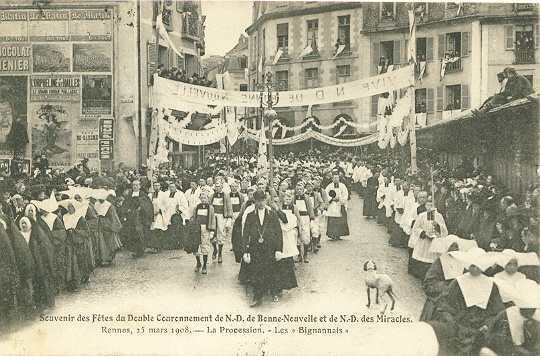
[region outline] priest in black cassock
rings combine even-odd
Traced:
[[[245,245],[243,258],[245,262],[250,264],[251,269],[250,277],[254,290],[253,301],[251,305],[253,307],[261,305],[263,296],[269,290],[276,302],[277,300],[277,293],[275,280],[276,254],[277,251],[282,252],[283,242],[283,236],[278,216],[276,212],[265,204],[266,198],[264,191],[258,190],[254,195],[255,205],[255,209],[247,215],[243,234]]]

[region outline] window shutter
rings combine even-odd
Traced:
[[[538,31],[540,28],[538,25],[535,25],[534,28],[534,48],[538,48]]]
[[[468,56],[470,52],[470,32],[462,32],[461,35],[461,56],[464,57]]]
[[[401,63],[401,41],[397,40],[394,40],[393,53],[393,65]]]
[[[437,95],[436,110],[439,111],[443,111],[444,104],[443,95],[443,86],[439,86],[438,88],[437,86]]]
[[[429,61],[433,60],[433,38],[431,37],[427,38],[426,39],[426,60]]]
[[[377,67],[379,62],[380,54],[380,43],[378,42],[374,42],[372,48],[372,63],[373,61],[372,70],[372,74],[376,74],[377,72]]]
[[[513,25],[506,25],[504,26],[505,38],[505,49],[513,49],[514,47],[514,30]]]
[[[468,85],[462,84],[461,87],[461,108],[464,109],[468,109],[470,106],[469,87]]]
[[[426,93],[426,109],[427,113],[434,113],[434,89],[432,88],[427,88]]]
[[[401,47],[401,63],[403,63],[405,64],[409,62],[408,57],[409,53],[409,40],[405,40],[405,41]]]
[[[371,116],[373,117],[377,117],[378,105],[379,95],[375,95],[371,97]]]
[[[446,49],[445,35],[443,34],[438,36],[438,59],[443,59]]]

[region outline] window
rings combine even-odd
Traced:
[[[383,41],[379,44],[381,44],[380,51],[381,49],[381,59],[382,61],[383,57],[386,62],[386,67],[389,65],[394,64],[394,41]],[[386,71],[385,69],[384,72]]]
[[[318,19],[313,19],[315,20],[307,20],[307,36],[306,43],[308,43],[311,41],[318,43]]]
[[[461,57],[461,32],[453,32],[455,33],[450,33],[446,34],[446,53],[449,53],[451,56],[456,57]]]
[[[427,89],[423,88],[425,89],[416,89],[415,92],[415,113],[426,113],[427,111]]]
[[[351,74],[351,66],[349,65],[338,65],[336,68],[336,84],[340,84],[348,82],[352,79]],[[349,100],[347,101],[342,101],[333,103],[333,107],[340,106],[349,106],[353,104],[353,102]]]
[[[426,2],[414,2],[414,13],[416,18],[419,22],[423,22],[425,19],[427,15],[428,11],[428,3]]]
[[[514,45],[515,60],[514,61],[515,64],[535,64],[535,47],[537,47],[535,39],[535,35],[532,24],[526,25],[514,26],[514,36],[515,40]]]
[[[318,73],[318,68],[309,68],[305,70],[305,88],[315,88],[319,86]]]
[[[346,46],[342,52],[349,52],[350,50],[350,15],[345,15],[347,16],[338,16],[338,41],[337,46],[338,48],[340,44]]]
[[[177,65],[176,65],[178,69],[183,70],[185,70],[185,60],[184,58],[179,56],[175,54],[176,56],[176,61]]]
[[[239,91],[248,91],[248,85],[246,84],[240,84],[239,87]]]
[[[282,71],[276,71],[275,80],[276,78],[277,87],[281,90],[285,91],[288,90],[288,71],[286,70]]]
[[[426,38],[417,38],[416,41],[416,53],[417,61],[426,61],[427,55],[426,57],[427,51],[427,47],[426,49],[427,43]]]
[[[382,2],[380,5],[380,16],[381,20],[395,20],[396,3],[392,2]]]
[[[349,65],[338,65],[336,68],[337,84],[344,83],[350,81],[351,77],[351,66]]]
[[[535,4],[533,3],[517,3],[519,4],[514,4],[514,7],[517,12],[520,12],[533,11],[535,7]]]
[[[284,54],[287,53],[288,49],[288,23],[283,23],[285,24],[277,24],[277,44],[278,48],[281,48]]]
[[[160,45],[159,48],[158,56],[159,60],[159,64],[163,64],[166,70],[168,71],[170,66],[169,65],[169,49],[166,47]]]
[[[446,59],[447,63],[445,72],[449,73],[461,71],[462,67],[462,63],[461,58],[469,56],[470,50],[470,32],[454,32],[439,35],[438,42],[438,55],[440,59]]]
[[[459,85],[454,85],[446,86],[446,105],[445,109],[446,111],[453,110],[460,110],[461,108],[461,85],[457,84]]]

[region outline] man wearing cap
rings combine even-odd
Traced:
[[[433,239],[447,236],[448,233],[444,219],[441,214],[437,212],[430,197],[426,203],[427,211],[420,214],[413,225],[410,242],[410,246],[412,245],[413,251],[411,257],[411,269],[410,273],[420,279],[423,279],[429,267],[435,260],[437,256],[433,253],[430,250]]]
[[[276,300],[277,295],[276,286],[275,264],[276,262],[276,252],[282,252],[283,244],[283,237],[279,219],[275,211],[266,205],[266,195],[263,191],[257,190],[254,195],[255,205],[254,211],[247,215],[243,234],[243,238],[246,252],[243,257],[244,261],[249,264],[251,269],[250,278],[253,284],[254,290],[253,300],[250,306],[254,307],[260,305],[265,292],[270,291]]]
[[[329,205],[332,204],[336,208],[328,211],[327,235],[332,239],[339,240],[343,236],[349,235],[349,231],[347,213],[347,205],[349,194],[345,185],[340,182],[340,176],[338,171],[333,171],[332,182],[324,189],[329,198]]]
[[[223,188],[221,179],[217,179],[214,185],[215,192],[211,199],[211,204],[213,207],[216,221],[215,226],[215,235],[212,243],[213,247],[212,259],[218,258],[218,263],[222,263],[222,255],[223,245],[228,235],[228,230],[232,228],[232,209],[231,198],[229,194],[223,192]]]
[[[308,180],[305,185],[306,193],[305,195],[307,196],[313,211],[314,218],[310,221],[311,233],[311,247],[313,252],[317,252],[320,247],[320,235],[322,228],[320,217],[322,214],[324,207],[324,202],[323,198],[321,194],[321,190],[316,191],[314,187],[314,180]]]
[[[197,183],[197,182],[194,178],[190,183],[190,189],[186,190],[184,194],[187,201],[190,213],[189,216],[192,216],[195,208],[200,202],[199,196],[200,197],[201,190]]]
[[[296,186],[296,190],[293,203],[297,208],[299,212],[300,220],[298,223],[299,231],[298,240],[297,244],[300,251],[299,260],[301,262],[308,263],[308,253],[311,240],[311,223],[315,217],[312,201],[306,193],[305,195],[304,183],[300,180]]]
[[[186,220],[190,219],[191,216],[188,202],[183,192],[177,189],[177,185],[174,181],[170,181],[168,185],[168,190],[163,193],[165,193],[164,202],[164,210],[163,214],[164,222],[167,226],[167,231],[165,241],[166,241],[164,248],[174,249],[181,247],[183,230],[182,228]]]
[[[153,206],[153,211],[154,215],[150,230],[146,247],[153,249],[157,252],[161,251],[165,234],[167,229],[167,225],[164,220],[165,206],[166,202],[165,201],[166,195],[161,189],[161,182],[157,180],[153,182],[152,191],[148,194]]]
[[[239,184],[237,180],[233,180],[230,185],[230,191],[229,195],[231,204],[232,212],[232,222],[236,221],[244,204],[245,200],[244,201],[244,196],[240,193],[239,188]],[[232,237],[232,225],[227,231],[227,238],[229,241]]]

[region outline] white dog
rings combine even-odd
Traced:
[[[364,263],[364,269],[367,273],[365,280],[367,291],[368,302],[367,307],[369,308],[371,304],[371,300],[370,291],[372,288],[376,289],[376,304],[379,304],[379,295],[384,298],[384,294],[388,294],[392,302],[390,310],[393,310],[395,305],[395,295],[392,289],[393,283],[390,277],[386,274],[381,274],[377,273],[377,266],[373,260],[369,260]],[[386,304],[382,313],[385,312],[388,305]]]

